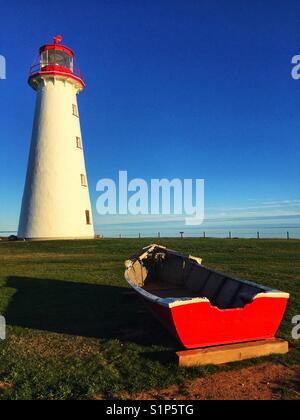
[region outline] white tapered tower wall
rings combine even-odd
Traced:
[[[72,79],[42,76],[38,81],[35,87],[37,91],[36,107],[28,166],[18,232],[18,237],[30,239],[49,239],[94,238],[94,232],[90,200],[83,149],[77,147],[77,137],[82,139],[79,117],[73,115],[73,105],[77,105],[78,86]],[[82,174],[86,179],[86,186],[82,186]],[[90,216],[90,224],[87,224],[87,210]]]

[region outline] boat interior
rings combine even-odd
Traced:
[[[246,304],[250,303],[257,294],[271,291],[271,289],[247,281],[236,279],[214,271],[200,264],[193,257],[185,256],[158,246],[153,249],[151,247],[147,253],[144,249],[141,259],[139,254],[131,259],[132,264],[128,272],[129,279],[136,285],[148,292],[161,298],[207,298],[213,306],[223,309],[243,308]]]

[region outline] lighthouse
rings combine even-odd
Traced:
[[[40,48],[37,61],[30,68],[29,84],[36,92],[36,104],[29,158],[18,231],[18,237],[33,240],[72,239],[94,238],[94,232],[90,198],[84,156],[84,152],[77,99],[77,95],[84,90],[85,84],[79,69],[74,68],[74,52],[69,48],[61,44],[62,36],[55,36],[53,44],[46,44]]]

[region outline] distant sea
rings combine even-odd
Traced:
[[[18,233],[15,231],[0,231],[0,237],[7,237],[11,235],[15,235]]]
[[[289,235],[289,239],[300,239],[300,227],[295,228],[291,227],[279,228],[261,227],[258,229],[233,228],[229,229],[227,228],[205,229],[195,229],[186,227],[182,230],[167,229],[153,230],[153,228],[148,228],[140,229],[133,227],[126,228],[123,226],[119,229],[103,226],[97,226],[95,229],[97,235],[103,235],[104,237],[123,238],[151,237],[152,238],[159,237],[180,237],[182,231],[184,237],[204,237],[227,238],[231,235],[232,238],[257,238],[258,234],[260,238],[286,239]]]
[[[234,220],[226,220],[225,224],[218,220],[207,221],[199,226],[186,226],[182,221],[154,222],[141,222],[135,221],[120,223],[110,223],[104,220],[103,223],[94,225],[96,234],[106,237],[119,238],[119,237],[126,238],[149,237],[153,238],[158,237],[180,237],[180,232],[184,232],[182,236],[189,237],[204,237],[227,238],[230,236],[233,238],[257,238],[258,234],[260,238],[270,238],[285,239],[289,236],[290,239],[300,239],[300,217],[282,217],[270,218]],[[6,231],[0,231],[0,236],[5,236],[16,235],[17,231]]]
[[[240,220],[209,220],[198,226],[186,226],[182,221],[164,222],[132,223],[115,224],[103,223],[95,226],[96,233],[105,237],[140,237],[173,237],[179,237],[181,231],[185,237],[207,237],[226,238],[230,236],[240,238],[257,238],[258,234],[260,238],[281,238],[300,239],[300,217],[277,217],[275,218],[265,218],[257,219],[251,218]]]
[[[287,227],[282,229],[278,228],[274,229],[266,227],[258,230],[256,229],[242,229],[234,228],[230,230],[226,229],[208,229],[205,231],[196,231],[193,229],[186,229],[183,231],[175,231],[171,229],[163,229],[159,231],[151,229],[143,229],[143,230],[135,228],[125,229],[123,226],[122,229],[109,229],[103,226],[104,227],[96,227],[95,230],[96,234],[106,237],[117,238],[138,238],[139,236],[153,238],[160,236],[161,237],[180,237],[180,232],[184,232],[183,237],[205,237],[228,238],[231,233],[231,238],[257,238],[258,231],[261,239],[265,238],[282,239],[286,239],[288,234],[290,239],[300,239],[300,228],[291,228]],[[17,231],[0,231],[0,236],[5,237],[12,235],[16,235]]]

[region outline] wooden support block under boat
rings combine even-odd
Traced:
[[[271,355],[272,354],[286,354],[289,350],[289,346],[287,341],[280,339],[271,339],[269,340],[262,340],[258,341],[235,344],[224,345],[177,352],[178,362],[180,367],[202,366],[207,365],[217,365],[234,362]]]

